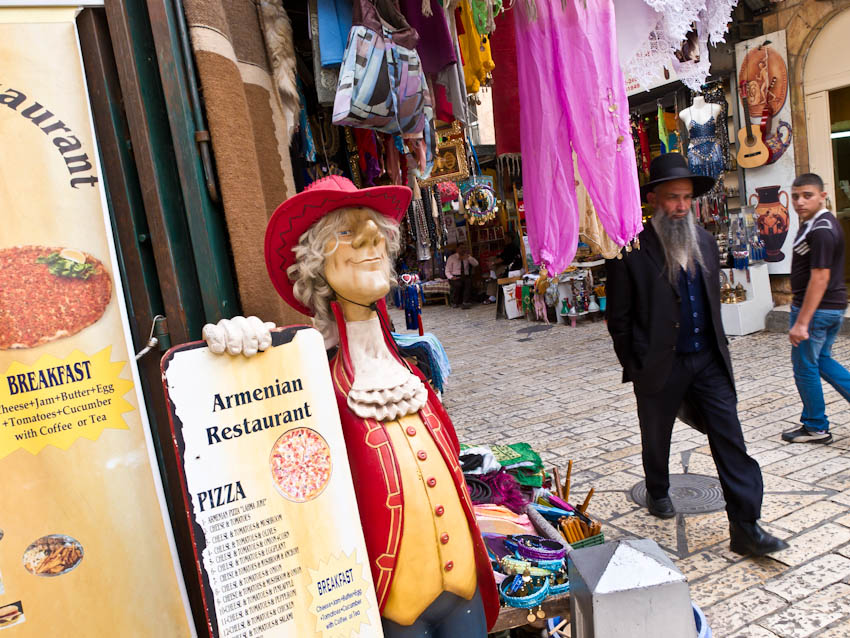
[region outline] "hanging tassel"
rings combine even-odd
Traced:
[[[430,17],[434,15],[431,8],[431,4],[430,0],[422,0],[421,10],[424,17]]]

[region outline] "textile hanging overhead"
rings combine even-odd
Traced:
[[[698,90],[710,72],[708,43],[717,44],[724,41],[733,8],[738,4],[738,0],[615,0],[617,14],[619,43],[632,54],[621,60],[624,72],[644,86],[651,86],[662,81],[664,68],[673,69],[684,84],[693,90]],[[642,42],[641,46],[635,48],[635,42]]]
[[[520,128],[516,126],[519,115],[520,101],[517,74],[517,58],[515,28],[515,11],[509,10],[502,13],[495,18],[496,36],[491,43],[491,51],[495,67],[492,72],[493,83],[492,90],[493,116],[496,144],[496,156],[501,170],[506,167],[512,175],[518,177],[521,173],[521,149]]]
[[[611,240],[602,225],[592,201],[582,180],[576,162],[575,153],[573,157],[574,164],[576,191],[579,213],[579,239],[590,247],[592,253],[598,254],[607,259],[615,258],[621,252],[621,247]]]
[[[291,27],[279,0],[261,1],[268,31],[275,38],[268,54],[257,4],[250,0],[221,3],[202,0],[183,0],[205,104],[225,217],[232,248],[241,305],[244,314],[262,316],[281,324],[301,323],[305,319],[280,299],[269,280],[262,251],[256,251],[257,237],[264,236],[268,216],[279,203],[295,193],[289,154],[289,143],[298,115],[297,91],[294,79],[294,56]],[[274,73],[268,59],[276,64]]]
[[[586,3],[555,0],[535,0],[536,17],[531,15],[525,2],[516,3],[516,40],[523,44],[517,48],[523,164],[523,190],[531,251],[536,262],[546,265],[551,274],[562,273],[576,255],[579,227],[579,213],[575,190],[572,151],[576,152],[579,168],[606,232],[617,245],[624,246],[642,230],[640,199],[624,81],[617,56],[612,0],[598,0]]]
[[[491,53],[490,40],[489,36],[480,34],[475,27],[473,15],[469,0],[462,0],[457,11],[459,19],[457,26],[458,36],[462,57],[464,74],[468,93],[477,93],[481,86],[486,82],[488,74],[493,70],[494,64]]]

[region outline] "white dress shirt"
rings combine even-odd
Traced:
[[[447,279],[452,279],[456,277],[460,277],[463,274],[471,274],[473,268],[478,265],[479,262],[473,257],[468,254],[462,261],[458,253],[453,253],[447,260],[445,271]]]

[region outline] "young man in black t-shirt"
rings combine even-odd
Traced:
[[[797,177],[792,186],[792,201],[800,221],[800,228],[794,240],[791,275],[792,300],[789,337],[793,347],[791,354],[795,380],[803,405],[800,428],[782,433],[782,439],[788,442],[831,443],[833,439],[826,414],[821,378],[827,381],[846,399],[850,402],[850,372],[832,358],[831,347],[841,327],[847,302],[847,293],[844,282],[844,236],[837,219],[825,208],[826,194],[821,178],[812,172]]]

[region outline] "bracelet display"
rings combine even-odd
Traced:
[[[566,549],[565,545],[557,541],[531,535],[513,535],[506,538],[505,545],[511,549],[519,553],[521,558],[536,560],[551,561],[563,559],[566,554]]]

